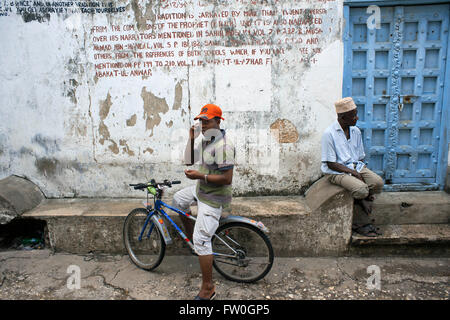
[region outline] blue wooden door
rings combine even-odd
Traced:
[[[344,82],[343,95],[353,97],[358,107],[359,120],[357,125],[363,133],[366,155],[366,161],[369,167],[383,177],[388,185],[435,185],[439,157],[442,153],[439,148],[441,117],[443,106],[443,99],[450,5],[426,5],[424,6],[407,6],[381,7],[381,23],[375,28],[371,29],[367,22],[370,14],[366,13],[367,8],[351,8],[345,44]]]

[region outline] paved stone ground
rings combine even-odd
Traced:
[[[201,280],[198,262],[195,256],[166,256],[160,266],[153,273],[139,269],[133,265],[127,256],[117,255],[72,255],[60,253],[53,254],[48,249],[29,251],[0,251],[0,299],[50,299],[98,299],[105,300],[154,299],[169,300],[191,299],[197,294]],[[387,257],[366,258],[354,257],[328,258],[302,258],[276,258],[271,272],[262,280],[253,284],[241,284],[229,281],[215,272],[214,276],[218,300],[261,300],[342,299],[347,300],[374,299],[378,300],[389,299],[426,299],[449,300],[450,258],[421,258]],[[367,272],[367,268],[373,264],[380,268],[381,290],[367,288],[367,279],[372,275]],[[66,282],[73,273],[67,271],[70,264],[80,267],[81,278],[80,289],[69,289]]]

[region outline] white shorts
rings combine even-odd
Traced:
[[[194,249],[198,255],[212,255],[212,247],[211,240],[219,225],[219,221],[222,213],[222,207],[216,208],[210,206],[198,200],[196,192],[196,184],[185,188],[175,193],[172,203],[172,206],[186,212],[190,211],[190,206],[197,202],[198,210],[196,221],[193,234],[193,239]]]

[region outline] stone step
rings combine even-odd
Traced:
[[[376,196],[374,203],[372,218],[375,219],[375,224],[380,225],[428,224],[446,224],[450,223],[450,194],[442,191],[428,191],[426,192],[384,192]],[[361,210],[359,206],[355,206],[355,210],[359,211]]]
[[[446,245],[450,244],[450,224],[409,224],[407,225],[385,225],[379,226],[380,228],[381,236],[373,237],[367,237],[354,233],[352,234],[351,245],[353,246],[380,245],[412,245],[435,244]]]

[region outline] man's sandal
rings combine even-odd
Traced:
[[[382,235],[381,231],[380,233],[380,228],[378,227],[376,227],[371,224],[369,225],[372,229],[372,231],[378,235]]]
[[[215,298],[216,294],[215,292],[209,297],[211,298],[203,298],[198,295],[193,299],[195,300],[213,300]]]

